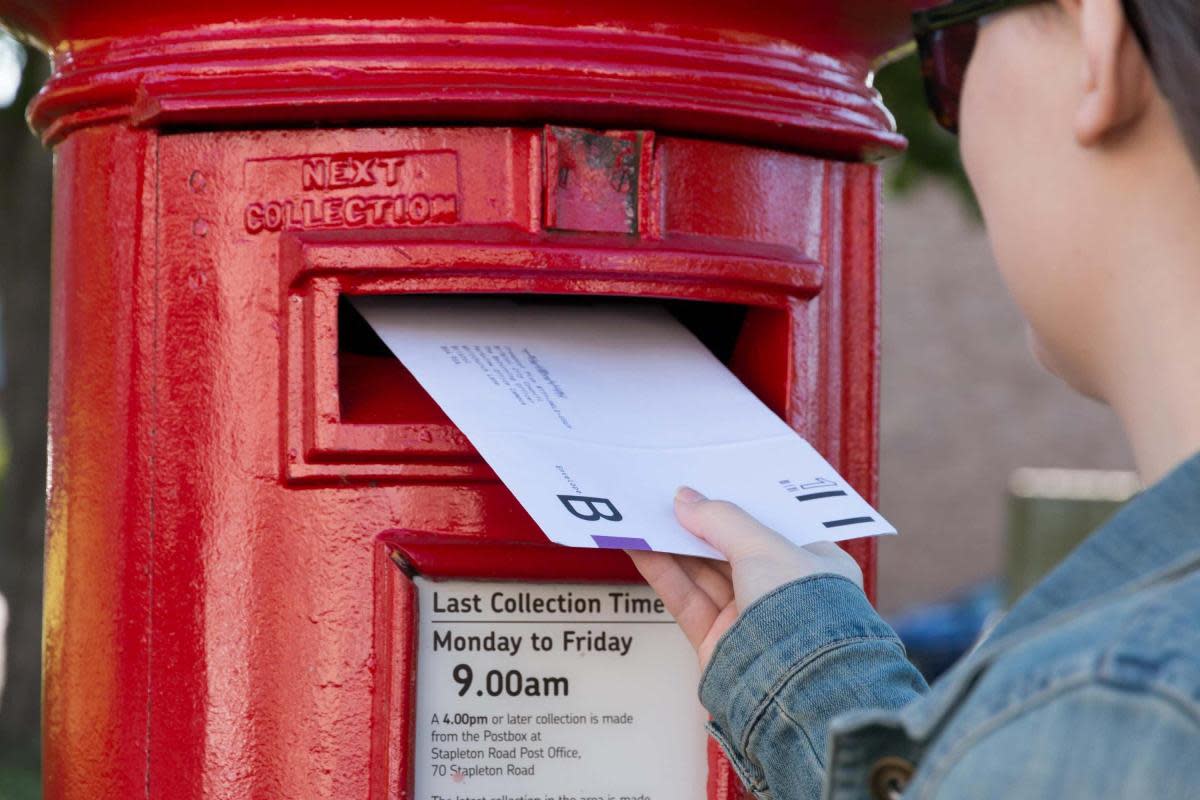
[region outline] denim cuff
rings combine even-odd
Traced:
[[[749,789],[756,792],[766,788],[763,768],[748,746],[759,723],[778,694],[824,654],[849,643],[867,640],[887,640],[902,648],[893,630],[877,614],[860,588],[849,579],[831,573],[803,577],[774,589],[748,606],[717,644],[700,681],[699,698],[712,717],[708,727]],[[792,719],[819,718],[829,712],[828,698],[812,698],[812,709],[789,708]],[[787,700],[789,706],[807,703],[804,691],[792,691]],[[824,740],[823,731],[810,739]],[[813,755],[823,761],[824,751]]]

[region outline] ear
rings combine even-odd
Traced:
[[[1077,142],[1086,147],[1098,145],[1110,135],[1140,118],[1147,110],[1153,94],[1153,76],[1148,62],[1124,14],[1120,0],[1062,0],[1061,4],[1076,23],[1081,49],[1081,95],[1075,117],[1074,129]]]

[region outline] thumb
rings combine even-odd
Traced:
[[[686,529],[717,549],[732,563],[751,557],[769,554],[781,544],[790,544],[781,535],[761,523],[736,504],[726,501],[710,500],[700,493],[688,487],[680,487],[675,496],[675,515]]]

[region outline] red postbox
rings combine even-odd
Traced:
[[[870,500],[876,477],[879,173],[869,158],[902,145],[868,81],[871,61],[905,35],[908,5],[898,0],[652,3],[600,0],[580,6],[541,2],[426,4],[366,0],[188,4],[4,0],[3,18],[52,50],[55,70],[29,117],[55,154],[52,392],[45,646],[46,798],[411,798],[419,614],[413,578],[621,584],[638,580],[623,553],[553,547],[400,363],[381,350],[346,298],[380,294],[524,293],[651,298],[664,303]],[[739,797],[737,778],[713,746],[708,747],[709,798]],[[873,543],[859,540],[849,545],[872,579]]]

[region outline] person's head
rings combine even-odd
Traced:
[[[965,73],[957,115],[963,161],[978,198],[999,267],[1032,332],[1035,352],[1045,366],[1081,392],[1111,402],[1116,370],[1125,370],[1146,342],[1134,341],[1138,324],[1168,322],[1173,315],[1200,316],[1200,152],[1200,1],[1184,0],[1059,0],[1018,3],[982,18]]]

